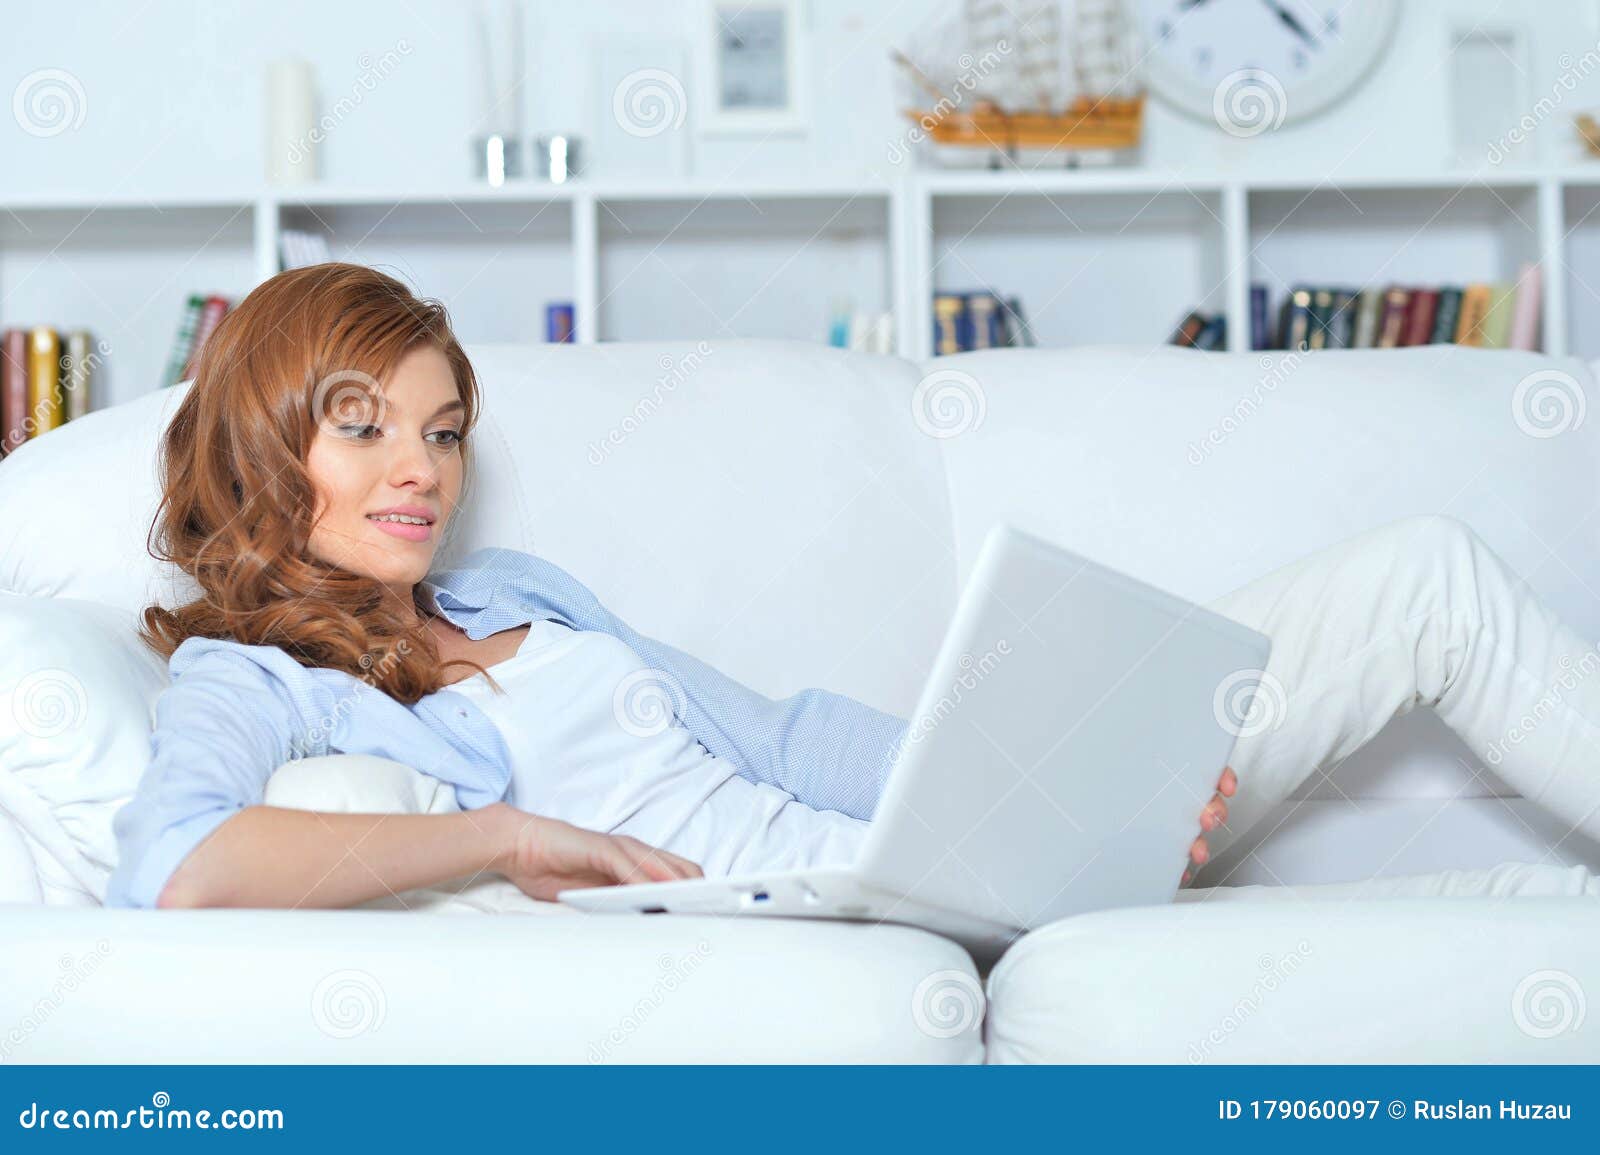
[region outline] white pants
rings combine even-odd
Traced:
[[[1600,838],[1600,651],[1562,622],[1466,524],[1446,516],[1420,516],[1389,523],[1296,561],[1210,603],[1211,609],[1270,636],[1274,649],[1230,761],[1239,781],[1226,826],[1207,836],[1213,859],[1284,800],[1304,779],[1356,751],[1394,717],[1428,705],[1508,784],[1590,838]],[[1318,886],[1197,887],[1178,892],[1181,902],[1225,898],[1329,898],[1448,894],[1600,894],[1600,880],[1582,867],[1506,863],[1501,867]]]

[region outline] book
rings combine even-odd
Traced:
[[[1311,322],[1311,290],[1302,286],[1292,288],[1284,303],[1280,319],[1280,348],[1304,351],[1308,348],[1309,333]]]
[[[84,329],[74,329],[65,336],[61,379],[64,392],[64,420],[70,421],[86,415],[91,406],[91,398],[93,371],[96,360],[92,351],[90,333]]]
[[[8,454],[28,439],[28,376],[27,333],[24,329],[10,328],[0,335],[0,427],[3,431],[3,448]]]
[[[1194,347],[1205,350],[1220,350],[1226,347],[1226,316],[1220,313],[1210,317],[1196,336],[1193,343]]]
[[[1322,349],[1327,347],[1328,332],[1332,319],[1334,304],[1333,292],[1328,287],[1312,290],[1311,300],[1310,321],[1307,348],[1312,349]]]
[[[574,305],[569,302],[551,302],[546,305],[546,341],[552,343],[573,343],[575,339],[575,314]]]
[[[191,349],[181,379],[188,380],[194,377],[207,340],[228,311],[230,304],[227,298],[214,294],[205,298],[195,330]]]
[[[1433,332],[1439,294],[1436,289],[1419,288],[1412,291],[1403,323],[1399,344],[1405,346],[1428,344]]]
[[[934,352],[939,355],[954,354],[963,350],[961,328],[965,306],[963,298],[959,294],[937,293],[934,300]]]
[[[1336,289],[1332,291],[1333,299],[1328,331],[1327,348],[1347,348],[1351,346],[1354,334],[1354,307],[1356,296],[1355,291],[1346,289]]]
[[[1482,347],[1484,339],[1482,326],[1489,310],[1491,299],[1491,286],[1483,283],[1476,283],[1465,286],[1455,338],[1456,344]]]
[[[1186,347],[1194,347],[1199,336],[1206,326],[1207,318],[1199,312],[1191,311],[1182,320],[1169,338],[1170,344]]]
[[[65,416],[59,378],[60,364],[60,339],[55,330],[47,326],[35,326],[28,332],[28,407],[35,424],[29,440],[64,424]]]
[[[163,385],[168,386],[178,383],[184,379],[184,371],[189,361],[195,335],[206,298],[200,294],[190,294],[187,299],[181,315],[178,329],[169,353],[167,368],[164,374]]]
[[[1379,323],[1383,302],[1383,292],[1377,289],[1364,289],[1359,292],[1356,308],[1356,319],[1352,339],[1352,347],[1369,348],[1376,346]]]
[[[1250,313],[1250,346],[1252,350],[1263,350],[1271,347],[1271,336],[1268,325],[1268,311],[1267,288],[1264,284],[1252,284],[1249,291]]]
[[[990,293],[973,293],[966,296],[966,308],[970,332],[970,339],[966,347],[970,349],[981,349],[995,347],[1003,343],[1000,331],[1000,302]]]
[[[1515,304],[1516,285],[1512,283],[1497,283],[1491,286],[1490,302],[1482,324],[1484,336],[1483,348],[1507,349]]]
[[[1392,286],[1384,291],[1384,303],[1379,325],[1377,347],[1384,348],[1398,347],[1402,338],[1410,297],[1410,290],[1396,286]]]
[[[1434,326],[1428,343],[1452,343],[1458,326],[1461,303],[1463,294],[1461,288],[1445,287],[1439,290]]]
[[[1020,346],[1031,347],[1036,345],[1035,337],[1024,315],[1020,297],[1010,297],[1005,300],[1004,318],[1006,329],[1006,345],[1011,346]]]
[[[1519,267],[1516,279],[1517,292],[1507,346],[1515,349],[1534,350],[1539,348],[1542,283],[1539,267],[1535,262],[1523,262]]]

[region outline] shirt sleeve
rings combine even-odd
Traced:
[[[639,633],[611,613],[576,579],[545,559],[530,554],[534,590],[552,599],[547,607],[577,628],[606,632],[628,644],[648,665],[666,674],[659,692],[672,697],[686,727],[713,755],[731,760],[744,778],[777,786],[813,809],[839,811],[853,818],[870,819],[907,729],[905,721],[846,696],[811,687],[782,699],[772,700],[689,654]]]
[[[152,908],[169,877],[190,853],[221,824],[244,807],[260,803],[271,772],[288,760],[299,716],[290,688],[248,652],[262,648],[191,637],[181,645],[169,664],[173,680],[156,701],[150,761],[131,800],[118,810],[112,824],[118,847],[118,864],[108,880],[106,906]]]

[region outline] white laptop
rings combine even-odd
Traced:
[[[562,891],[560,901],[590,911],[824,918],[909,923],[952,938],[990,959],[1023,931],[1072,915],[1106,908],[1167,903],[1175,895],[1204,806],[1213,795],[1271,649],[1267,636],[1002,523],[988,535],[929,676],[855,863],[796,871]]]

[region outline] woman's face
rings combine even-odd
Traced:
[[[459,448],[464,412],[446,356],[436,347],[421,345],[407,352],[382,390],[377,406],[362,401],[363,375],[333,376],[319,389],[318,422],[306,463],[318,498],[310,540],[310,551],[324,563],[378,579],[409,606],[412,587],[428,573],[444,526],[456,507],[463,479],[463,463]],[[426,519],[426,525],[377,518],[398,512]]]

